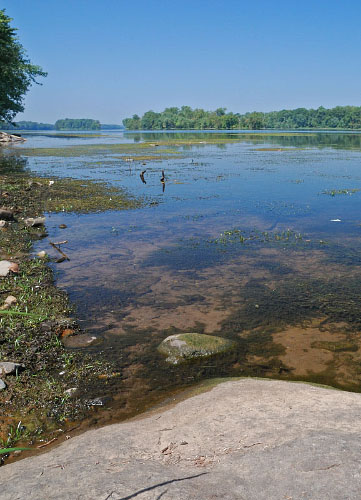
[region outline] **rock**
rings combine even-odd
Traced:
[[[1,379],[0,380],[0,391],[6,389],[6,385],[4,381]]]
[[[59,228],[63,229],[67,228],[67,225],[65,224],[61,224],[60,223]]]
[[[4,305],[1,306],[0,309],[1,310],[9,309],[12,305],[16,304],[17,300],[14,296],[8,296],[5,300]]]
[[[39,217],[35,218],[28,218],[24,220],[25,224],[30,227],[35,227],[39,226],[44,225],[46,220],[45,217]]]
[[[75,330],[73,329],[67,328],[63,330],[60,334],[61,338],[68,337],[75,334]]]
[[[10,267],[12,263],[9,261],[4,260],[0,261],[0,276],[7,276],[10,270]]]
[[[0,276],[4,277],[8,275],[10,271],[17,273],[19,272],[19,267],[17,263],[11,262],[6,260],[2,260],[1,262],[0,260]]]
[[[360,498],[361,485],[360,466],[360,424],[361,402],[360,394],[276,380],[256,380],[248,377],[237,381],[227,381],[212,388],[206,383],[206,392],[183,393],[193,396],[183,400],[181,396],[177,405],[171,397],[168,406],[155,409],[139,418],[91,429],[74,437],[47,451],[0,467],[1,500],[25,499],[29,500],[110,499],[114,500],[119,498],[175,500],[282,500],[356,500]],[[170,454],[161,453],[168,447]],[[179,445],[187,440],[188,446]]]
[[[24,368],[24,365],[18,363],[10,362],[0,362],[0,374],[1,376],[8,375],[16,373],[17,370]]]
[[[2,228],[6,227],[7,223],[5,220],[0,220],[0,228]]]
[[[62,341],[65,346],[71,348],[79,348],[88,347],[99,343],[103,340],[99,337],[98,337],[88,334],[81,334],[77,335],[64,337],[62,337]]]
[[[70,396],[70,397],[74,395],[78,389],[77,387],[74,387],[70,388],[64,391],[65,393],[66,394]]]
[[[13,262],[12,262],[9,269],[11,271],[14,273],[18,273],[19,271],[19,265],[17,263]]]
[[[17,299],[13,296],[9,295],[11,296],[8,296],[5,300],[5,304],[9,305],[10,306],[11,306],[17,303]]]
[[[5,133],[6,132],[0,132],[0,143],[22,142],[26,141],[27,140],[18,135]]]
[[[10,210],[6,208],[0,208],[0,219],[2,220],[9,221],[13,221],[15,220],[14,215],[14,213]]]
[[[38,257],[43,259],[44,258],[48,257],[47,256],[47,253],[44,251],[39,251],[37,254]]]
[[[42,185],[41,183],[36,181],[30,180],[27,183],[27,184],[29,188],[36,187],[41,187]]]
[[[158,351],[167,356],[166,361],[173,364],[177,364],[194,358],[207,357],[229,350],[234,346],[234,342],[220,337],[196,333],[186,333],[168,336],[159,346]]]

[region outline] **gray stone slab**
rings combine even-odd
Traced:
[[[151,412],[131,421],[92,430],[71,439],[46,453],[0,467],[1,499],[108,500],[138,499],[143,500],[216,500],[361,500],[361,394],[337,391],[304,384],[265,380],[244,379],[220,384],[210,391],[190,398],[160,412]]]

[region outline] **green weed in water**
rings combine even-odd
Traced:
[[[361,190],[359,189],[334,189],[330,190],[325,190],[321,193],[327,195],[334,197],[338,195],[350,195],[354,194],[359,191]]]

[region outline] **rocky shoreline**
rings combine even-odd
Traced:
[[[11,134],[3,132],[0,131],[0,143],[26,142],[26,139],[16,134]]]

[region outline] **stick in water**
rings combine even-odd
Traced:
[[[69,261],[70,260],[68,256],[59,248],[57,247],[55,243],[51,242],[49,242],[51,246],[57,250],[65,259]]]

